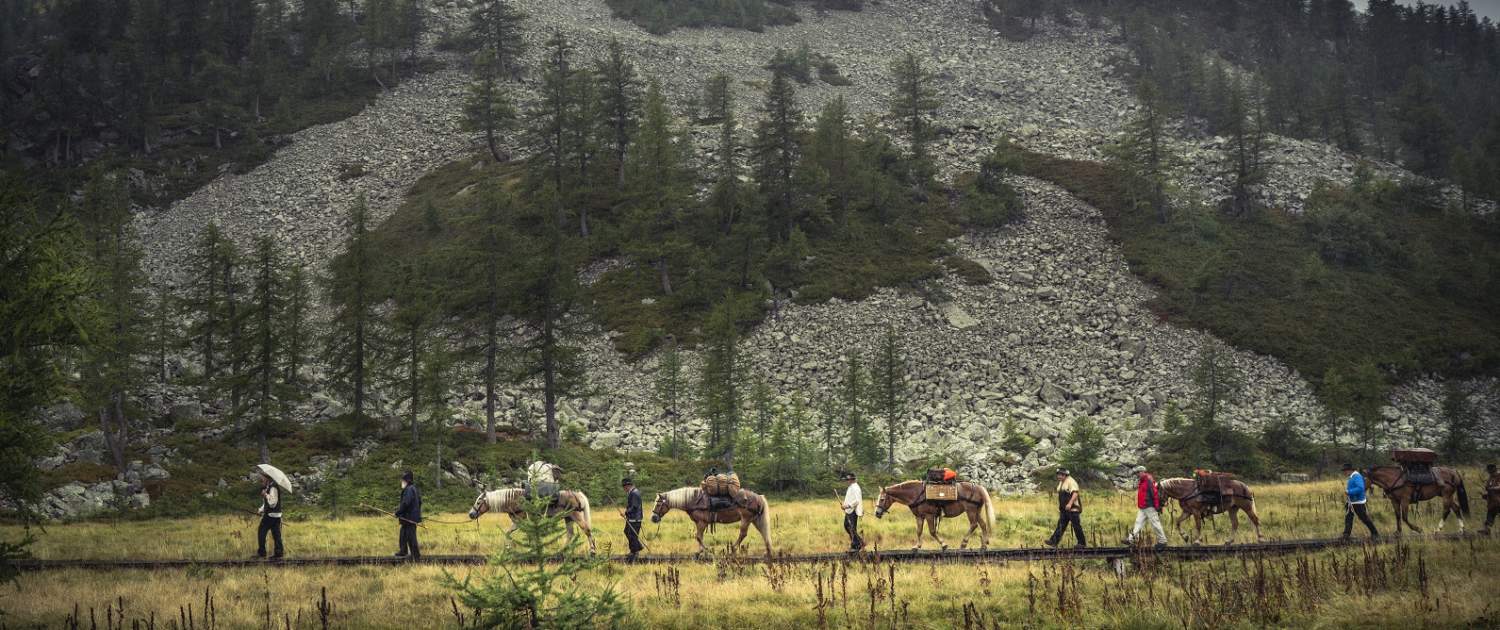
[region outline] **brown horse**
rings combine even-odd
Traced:
[[[1431,469],[1441,483],[1418,486],[1408,482],[1405,471],[1402,467],[1393,465],[1368,467],[1364,472],[1365,477],[1372,483],[1382,488],[1392,504],[1396,514],[1397,536],[1401,534],[1403,522],[1414,531],[1420,533],[1421,529],[1410,521],[1408,508],[1414,504],[1441,496],[1444,502],[1444,509],[1438,525],[1438,531],[1442,530],[1447,517],[1451,513],[1458,517],[1460,532],[1465,531],[1464,517],[1469,514],[1469,503],[1463,477],[1456,469],[1436,466]]]
[[[916,519],[917,533],[915,549],[920,549],[922,544],[922,532],[925,523],[932,538],[945,550],[948,546],[937,533],[940,518],[954,518],[967,513],[970,526],[960,543],[960,548],[966,548],[969,539],[976,529],[981,529],[980,549],[987,548],[994,521],[993,503],[986,488],[980,484],[971,482],[958,482],[958,500],[937,502],[925,500],[925,482],[918,480],[911,480],[882,488],[876,505],[875,517],[880,520],[895,502],[908,506]]]
[[[517,527],[517,521],[527,517],[525,493],[521,487],[484,491],[482,488],[468,515],[471,520],[476,519],[489,511],[510,516],[512,523],[507,533],[514,532]],[[569,543],[573,540],[575,524],[580,528],[587,539],[590,554],[595,552],[595,541],[592,535],[591,524],[591,510],[589,500],[581,491],[560,491],[558,499],[558,504],[547,511],[548,516],[561,516],[564,520]]]
[[[700,555],[706,552],[703,540],[704,531],[712,524],[725,524],[740,523],[739,536],[733,546],[739,549],[747,535],[749,526],[753,524],[762,536],[767,557],[772,556],[769,505],[765,497],[748,491],[740,490],[743,504],[716,511],[710,510],[708,497],[700,487],[688,486],[656,495],[651,521],[657,524],[671,509],[678,509],[687,513],[696,526],[695,537]]]
[[[1174,521],[1174,526],[1185,541],[1189,540],[1186,534],[1182,532],[1182,523],[1190,516],[1195,517],[1196,537],[1189,542],[1195,545],[1202,543],[1202,523],[1205,518],[1227,511],[1231,521],[1232,528],[1229,539],[1224,544],[1232,544],[1237,540],[1238,522],[1238,512],[1243,510],[1255,529],[1257,542],[1264,542],[1260,528],[1259,517],[1255,507],[1253,495],[1247,485],[1237,479],[1229,482],[1233,496],[1227,509],[1218,501],[1211,502],[1198,491],[1196,480],[1183,478],[1172,478],[1163,480],[1159,484],[1161,490],[1167,497],[1177,500],[1182,512]]]

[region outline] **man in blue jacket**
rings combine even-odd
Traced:
[[[1367,486],[1363,475],[1350,464],[1346,462],[1341,469],[1348,475],[1346,487],[1346,502],[1345,528],[1341,539],[1346,541],[1351,538],[1354,520],[1356,516],[1369,530],[1372,540],[1378,539],[1379,535],[1374,524],[1368,515],[1366,507],[1367,499]]]
[[[414,484],[413,474],[409,470],[404,472],[401,479],[402,489],[400,503],[395,513],[400,525],[399,544],[399,551],[394,556],[416,560],[420,559],[420,554],[417,537],[417,525],[422,522],[420,493]]]

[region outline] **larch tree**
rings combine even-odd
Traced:
[[[480,0],[471,16],[470,35],[483,49],[488,49],[494,59],[497,73],[514,79],[518,78],[521,70],[520,61],[526,50],[526,43],[522,35],[523,24],[528,16],[516,8],[512,0]]]
[[[1169,172],[1177,163],[1177,158],[1168,145],[1164,105],[1155,86],[1147,80],[1138,89],[1139,108],[1136,117],[1126,127],[1118,142],[1109,151],[1116,164],[1130,176],[1128,188],[1135,207],[1148,209],[1155,213],[1159,222],[1165,225],[1171,217],[1168,196]]]
[[[887,442],[887,465],[889,470],[895,470],[895,457],[896,445],[901,436],[905,404],[907,367],[898,336],[894,328],[888,325],[876,350],[870,373],[870,383],[872,410],[881,415],[885,425]]]
[[[516,112],[499,83],[497,75],[499,68],[492,49],[483,49],[477,54],[474,79],[471,83],[463,107],[463,126],[465,130],[483,133],[488,151],[496,162],[507,162],[511,158],[499,145],[500,134],[513,128],[516,120]]]
[[[1268,155],[1271,148],[1271,140],[1266,128],[1264,110],[1255,96],[1236,79],[1230,88],[1230,97],[1227,104],[1225,131],[1228,136],[1228,151],[1227,178],[1230,183],[1230,195],[1226,202],[1228,213],[1238,217],[1246,216],[1254,211],[1258,202],[1256,196],[1267,176],[1269,165]]]
[[[617,190],[626,187],[626,164],[627,152],[637,125],[640,112],[640,79],[633,65],[625,58],[623,47],[617,39],[612,39],[608,46],[607,55],[596,63],[595,72],[600,100],[601,114],[600,118],[611,154],[610,166],[613,172]]]
[[[328,332],[328,352],[331,368],[330,376],[344,392],[350,402],[352,416],[356,425],[366,421],[366,396],[370,384],[371,368],[375,364],[379,325],[376,309],[380,296],[377,284],[381,271],[378,266],[378,254],[372,245],[368,225],[368,206],[362,193],[351,208],[349,220],[349,235],[345,243],[345,251],[332,262],[327,294],[332,311]]]
[[[451,276],[457,280],[443,287],[445,316],[457,326],[461,338],[460,353],[479,356],[479,377],[483,380],[486,438],[490,444],[496,441],[496,413],[498,388],[503,376],[500,363],[503,343],[510,332],[508,307],[511,301],[510,266],[519,256],[511,229],[516,202],[513,197],[497,181],[487,186],[479,196],[477,210],[459,232],[463,235],[448,252],[443,252]]]
[[[687,393],[688,385],[683,370],[682,358],[675,339],[668,339],[665,346],[659,354],[655,379],[654,397],[663,417],[669,421],[671,428],[669,455],[674,458],[678,457],[683,439],[681,433],[682,422],[681,405]]]
[[[891,97],[890,114],[907,137],[915,175],[919,183],[932,176],[932,166],[927,147],[932,138],[932,124],[929,120],[940,104],[932,85],[934,75],[924,68],[920,58],[913,52],[907,51],[891,65],[891,73],[897,88]]]
[[[716,304],[705,325],[704,358],[698,380],[698,398],[701,415],[709,422],[709,433],[705,448],[705,457],[721,458],[730,469],[734,466],[737,433],[740,427],[744,394],[743,387],[748,371],[746,360],[739,352],[738,343],[739,334],[735,313],[737,306],[733,297]]]
[[[793,84],[783,71],[773,71],[762,108],[763,117],[757,126],[753,146],[755,173],[765,207],[766,229],[773,243],[778,243],[790,237],[797,220],[795,175],[801,155],[801,112],[797,104]]]
[[[673,293],[671,267],[673,260],[680,260],[692,245],[681,228],[684,215],[692,204],[693,182],[689,169],[690,157],[678,130],[674,126],[659,86],[653,81],[646,96],[643,120],[627,164],[629,176],[626,249],[643,262],[648,262],[657,269],[660,289],[665,296]]]
[[[251,255],[250,288],[245,304],[245,342],[247,346],[247,368],[243,375],[247,392],[241,407],[232,411],[236,417],[249,420],[248,429],[257,441],[261,463],[269,463],[268,435],[274,427],[281,407],[278,401],[284,396],[282,375],[283,355],[287,343],[281,323],[286,309],[286,281],[281,252],[273,238],[262,235],[255,240]]]
[[[558,449],[562,444],[557,402],[564,397],[579,395],[586,391],[586,368],[581,349],[569,342],[585,333],[580,311],[585,295],[578,281],[577,272],[583,258],[579,243],[547,208],[547,200],[543,199],[535,206],[523,206],[521,222],[534,230],[518,243],[519,261],[510,261],[515,290],[512,308],[524,326],[518,377],[524,381],[539,378],[545,421],[545,443],[548,449]]]

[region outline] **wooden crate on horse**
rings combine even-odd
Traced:
[[[949,484],[927,483],[924,489],[924,498],[928,501],[937,501],[941,502],[958,500],[958,483]]]
[[[1437,453],[1431,449],[1421,448],[1410,448],[1406,449],[1392,449],[1391,456],[1394,461],[1403,464],[1432,464],[1436,462],[1437,457]]]

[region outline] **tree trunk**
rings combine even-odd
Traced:
[[[544,387],[544,408],[546,428],[546,444],[549,449],[560,449],[560,430],[556,419],[557,401],[557,386],[556,343],[551,300],[549,296],[543,323],[542,355]]]
[[[414,451],[419,445],[419,430],[418,411],[420,391],[419,368],[419,356],[420,332],[415,325],[410,332],[410,341],[409,381],[410,389],[409,410]]]
[[[664,257],[658,260],[658,266],[661,288],[665,295],[672,295],[673,292],[669,270],[669,264],[666,258]]]
[[[495,391],[496,379],[497,323],[492,312],[487,332],[484,378],[485,382],[486,438],[486,442],[492,444],[497,441],[495,426],[495,412],[496,400]]]

